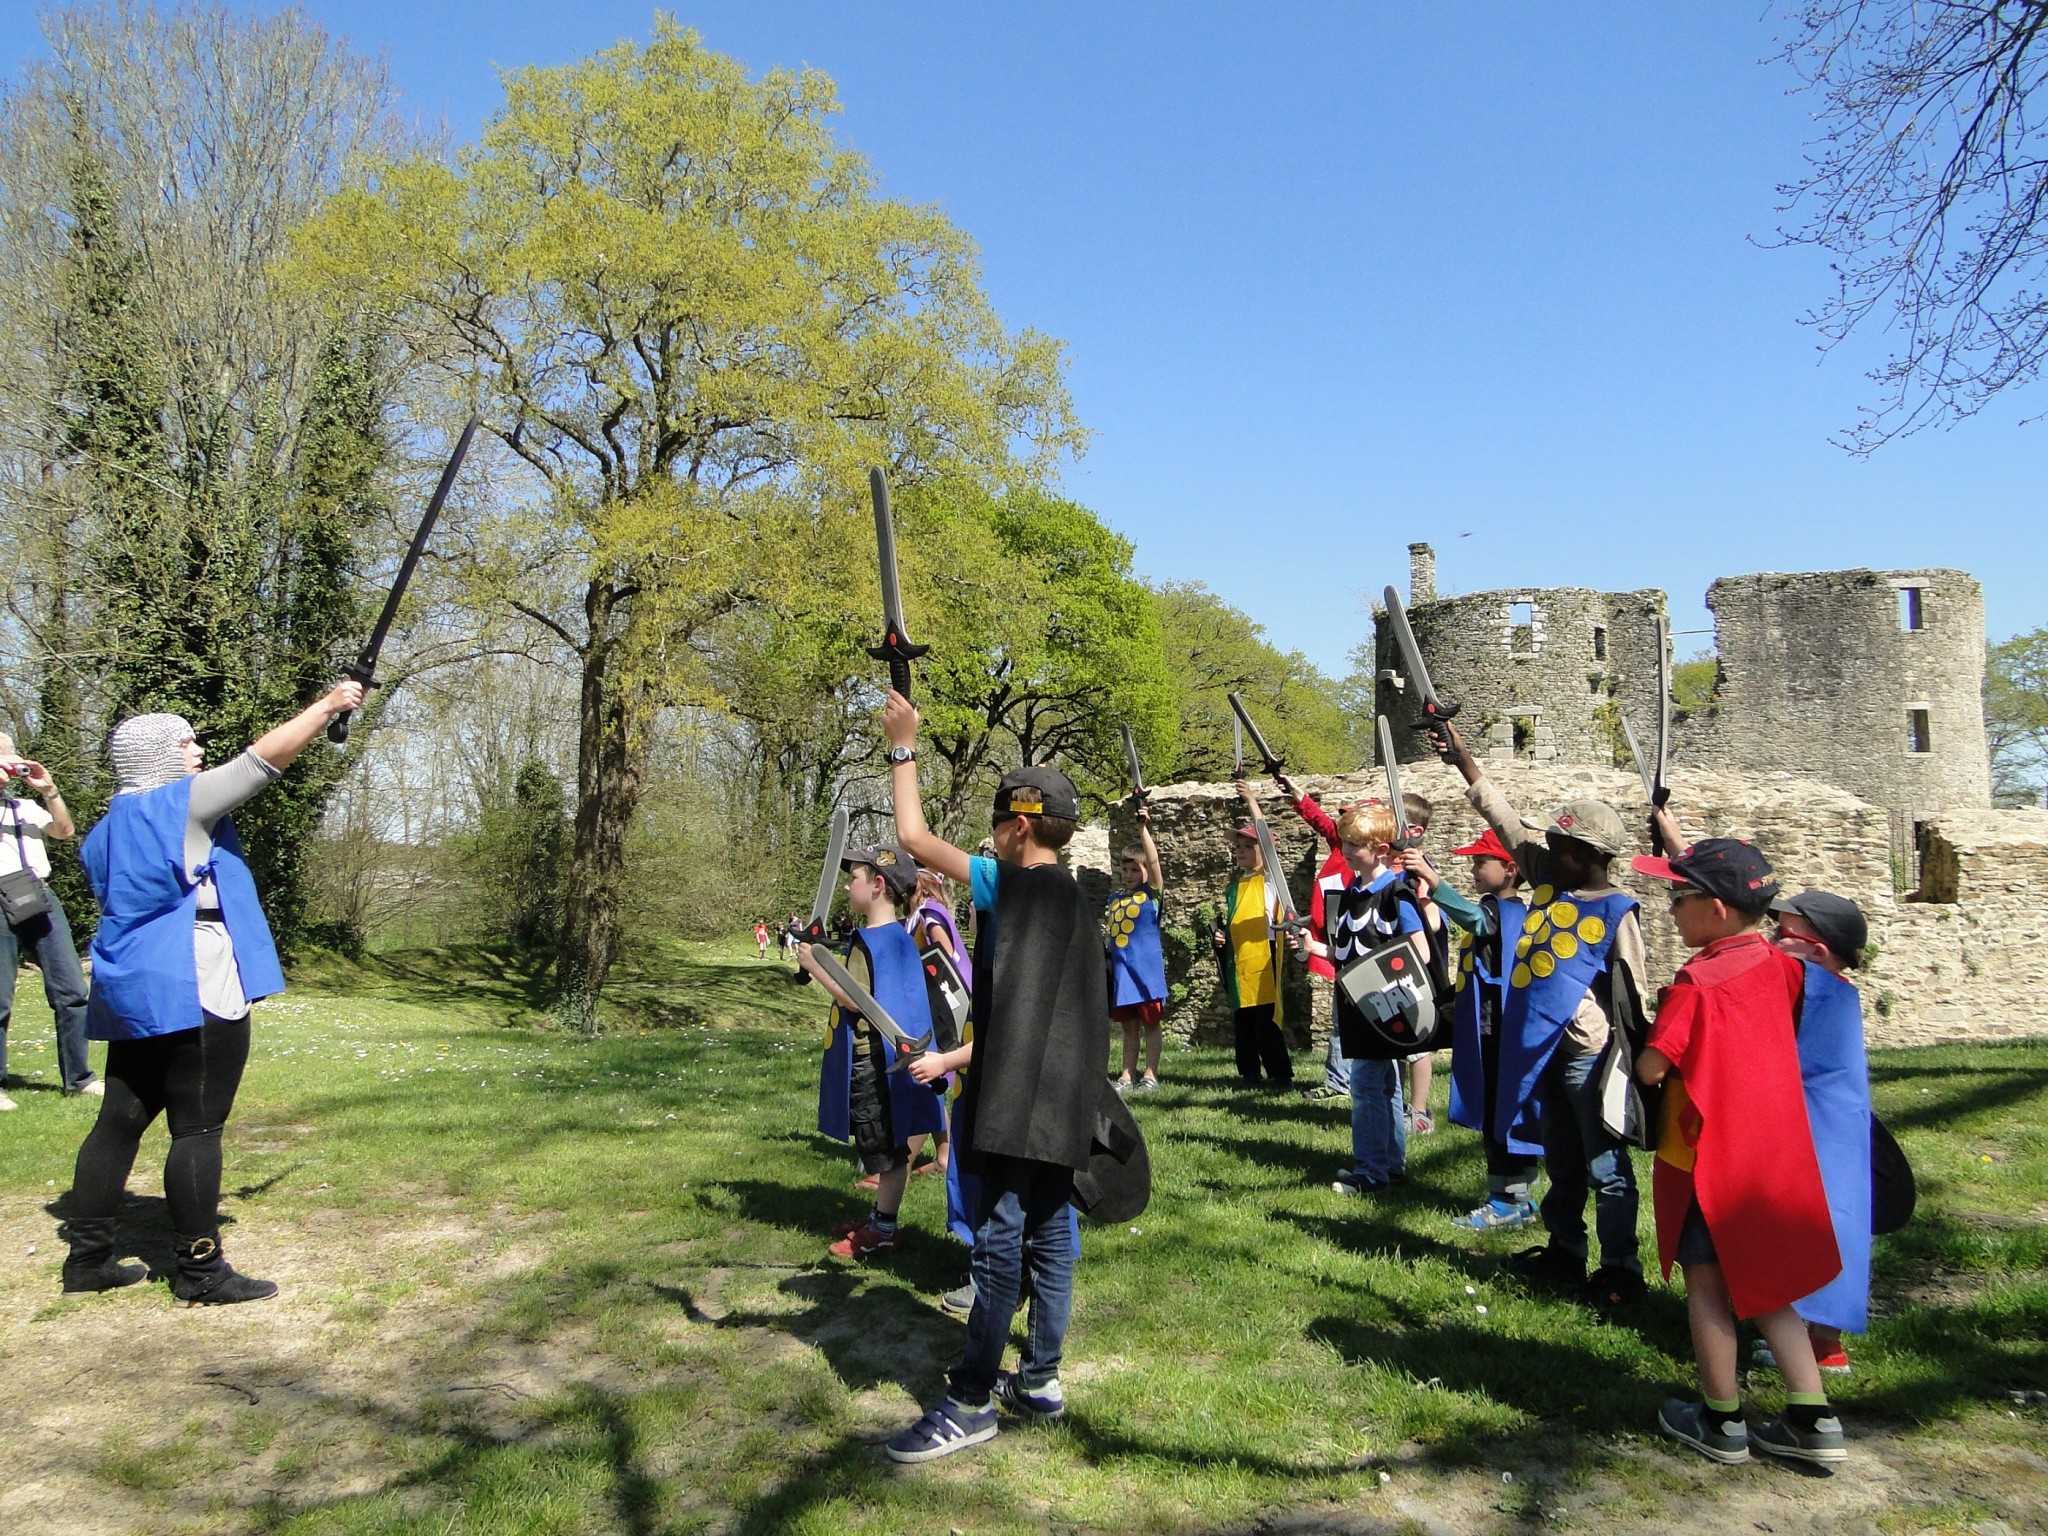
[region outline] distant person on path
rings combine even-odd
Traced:
[[[1374,801],[1347,811],[1335,822],[1350,879],[1333,902],[1326,902],[1327,940],[1295,934],[1295,945],[1309,955],[1324,954],[1342,975],[1349,965],[1403,935],[1412,940],[1419,961],[1428,961],[1428,939],[1419,899],[1389,862],[1398,824],[1393,810]],[[1335,995],[1335,1025],[1346,1057],[1352,1097],[1352,1167],[1339,1173],[1331,1186],[1335,1192],[1353,1197],[1379,1194],[1406,1177],[1406,1120],[1403,1110],[1400,1063],[1405,1053],[1375,1029],[1340,986]]]
[[[1167,994],[1160,910],[1163,874],[1157,846],[1151,833],[1149,807],[1140,799],[1133,808],[1139,831],[1138,841],[1122,850],[1120,865],[1124,888],[1112,894],[1106,909],[1104,927],[1110,965],[1111,1019],[1122,1027],[1124,1064],[1116,1085],[1120,1092],[1157,1090],[1162,1043],[1161,1019]],[[1136,1077],[1142,1035],[1145,1065],[1143,1077]]]
[[[1350,879],[1335,822],[1312,795],[1300,791],[1284,773],[1274,772],[1274,783],[1294,805],[1301,818],[1326,842],[1328,851],[1318,870],[1307,916],[1311,938],[1327,948],[1327,921],[1330,905]],[[1312,976],[1321,977],[1328,985],[1332,1000],[1322,1081],[1302,1089],[1303,1096],[1318,1101],[1350,1098],[1349,1073],[1335,1021],[1335,968],[1325,954],[1308,952],[1306,964]],[[1339,807],[1339,815],[1351,807]]]
[[[799,962],[820,983],[836,1005],[821,1077],[817,1128],[825,1135],[854,1144],[864,1179],[874,1179],[875,1202],[868,1216],[842,1225],[828,1250],[835,1257],[863,1259],[894,1251],[899,1245],[898,1219],[912,1160],[911,1138],[944,1130],[943,1112],[937,1095],[902,1072],[891,1072],[892,1048],[812,960],[812,945],[799,946]],[[847,955],[847,971],[907,1033],[924,1033],[930,1006],[915,944],[902,924],[902,910],[917,889],[918,867],[904,849],[888,844],[846,852],[848,903],[862,918]]]
[[[1257,829],[1262,816],[1250,784],[1241,779],[1235,784],[1251,819],[1235,828],[1233,846],[1239,872],[1226,884],[1212,941],[1218,952],[1223,985],[1234,1010],[1234,1045],[1237,1074],[1243,1085],[1284,1087],[1292,1084],[1292,1067],[1282,1030],[1281,952],[1277,924],[1285,910],[1275,881],[1265,870]]]
[[[86,987],[63,903],[47,884],[51,870],[47,841],[72,837],[77,829],[52,776],[42,765],[22,758],[10,737],[0,733],[0,878],[21,887],[43,911],[0,921],[0,1112],[15,1110],[16,1102],[7,1095],[9,1026],[19,964],[24,956],[37,964],[53,1019],[62,1092],[98,1097],[105,1086],[89,1069],[86,1041]],[[44,803],[37,805],[8,793],[17,778]]]
[[[754,930],[754,936],[757,947],[757,960],[766,960],[768,952],[769,931],[764,919],[756,923]]]
[[[1063,1416],[1065,1400],[1059,1380],[1078,1248],[1070,1205],[1075,1174],[1088,1167],[1109,1036],[1107,987],[1098,917],[1057,855],[1076,829],[1081,803],[1070,779],[1050,766],[1027,766],[1003,775],[990,817],[996,858],[972,857],[930,831],[923,814],[915,757],[919,716],[906,698],[891,690],[883,714],[898,838],[918,862],[968,886],[977,916],[972,1064],[955,1119],[954,1160],[979,1179],[971,1269],[974,1292],[963,1355],[948,1375],[946,1396],[885,1447],[896,1462],[923,1463],[985,1442],[997,1435],[997,1404],[1042,1422]],[[1026,1342],[1014,1373],[999,1369],[1027,1270],[1032,1286]]]
[[[1661,996],[1655,1024],[1635,1068],[1642,1084],[1664,1089],[1654,1184],[1659,1252],[1666,1274],[1674,1262],[1682,1266],[1702,1399],[1668,1399],[1658,1414],[1662,1431],[1719,1464],[1746,1463],[1752,1450],[1824,1467],[1847,1460],[1841,1424],[1828,1403],[1806,1329],[1794,1304],[1837,1279],[1843,1267],[1807,1110],[1795,1028],[1810,968],[1772,944],[1761,930],[1779,885],[1761,851],[1736,839],[1707,837],[1673,858],[1636,858],[1637,871],[1672,883],[1671,912],[1682,942],[1695,952]],[[1739,1401],[1737,1319],[1753,1320],[1770,1345],[1787,1390],[1784,1417],[1748,1426]]]
[[[1549,1244],[1514,1254],[1510,1265],[1532,1279],[1572,1289],[1587,1304],[1604,1311],[1636,1302],[1645,1295],[1637,1235],[1639,1196],[1628,1143],[1605,1119],[1610,1097],[1625,1097],[1630,1061],[1641,1038],[1646,951],[1636,899],[1614,885],[1608,871],[1626,833],[1620,816],[1602,801],[1578,800],[1562,806],[1539,838],[1530,836],[1521,814],[1482,772],[1453,726],[1440,722],[1431,728],[1432,742],[1468,783],[1467,797],[1532,884],[1525,930],[1502,962],[1509,966],[1500,1060],[1503,1090],[1521,1104],[1540,1102],[1548,1189],[1539,1207]],[[1601,1263],[1590,1276],[1584,1208],[1590,1187]]]
[[[105,1094],[97,1121],[79,1150],[64,1232],[71,1246],[62,1279],[65,1291],[99,1291],[133,1283],[144,1275],[114,1258],[116,1212],[143,1133],[162,1113],[171,1135],[163,1182],[176,1242],[172,1294],[190,1304],[240,1303],[275,1296],[277,1285],[238,1274],[226,1262],[218,1233],[223,1134],[250,1051],[250,1001],[284,991],[284,980],[266,918],[228,813],[273,783],[336,715],[361,707],[364,686],[349,680],[222,766],[202,772],[203,750],[187,720],[167,713],[136,716],[115,727],[109,745],[118,786],[111,806],[83,843],[82,859],[103,915],[93,940],[88,1035],[108,1042]]]
[[[1532,1107],[1515,1094],[1501,1092],[1500,1056],[1508,972],[1502,956],[1513,954],[1527,918],[1527,905],[1516,896],[1521,878],[1512,854],[1490,827],[1474,842],[1452,850],[1454,856],[1472,858],[1472,879],[1480,897],[1474,902],[1442,880],[1423,856],[1411,851],[1403,862],[1460,933],[1453,1020],[1450,1108],[1452,1122],[1481,1132],[1485,1148],[1488,1199],[1455,1224],[1478,1231],[1521,1227],[1537,1220],[1529,1189],[1541,1158],[1540,1123]]]

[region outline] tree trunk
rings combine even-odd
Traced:
[[[596,1034],[596,1007],[622,936],[620,915],[627,835],[641,793],[648,747],[641,690],[620,674],[624,619],[631,598],[608,583],[593,583],[585,596],[589,638],[581,658],[578,777],[573,849],[564,892],[563,923],[556,965],[557,1015],[587,1033]]]

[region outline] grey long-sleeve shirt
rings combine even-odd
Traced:
[[[184,856],[188,878],[211,862],[215,828],[221,819],[277,779],[280,771],[247,749],[230,762],[198,774],[193,779],[184,838]],[[217,916],[196,921],[194,942],[200,1004],[206,1012],[221,1019],[240,1019],[251,1009],[241,984],[232,941],[225,924]],[[219,911],[219,898],[210,873],[198,879],[198,905],[202,914]]]

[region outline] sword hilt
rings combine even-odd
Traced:
[[[874,659],[886,662],[889,668],[891,687],[906,699],[910,698],[912,677],[909,662],[928,653],[929,646],[909,642],[894,629],[886,631],[882,644],[867,648],[867,653]]]
[[[350,733],[350,724],[354,711],[343,711],[331,719],[326,729],[326,738],[337,747],[346,746]],[[343,677],[362,683],[366,691],[377,686],[373,667],[358,661],[343,668]]]
[[[1426,732],[1433,725],[1450,721],[1460,713],[1463,707],[1461,701],[1438,698],[1435,702],[1420,701],[1424,717],[1414,723],[1414,728]]]

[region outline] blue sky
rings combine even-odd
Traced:
[[[1006,319],[1065,339],[1080,413],[1097,437],[1064,486],[1137,543],[1139,568],[1152,578],[1201,580],[1333,673],[1366,629],[1369,596],[1406,578],[1406,543],[1432,540],[1444,590],[1559,584],[1668,590],[1679,630],[1704,628],[1703,591],[1716,574],[1843,567],[1962,566],[1983,580],[1993,637],[2048,623],[2048,542],[2039,537],[2042,461],[2048,393],[2014,397],[1970,421],[1855,459],[1828,442],[1875,391],[1863,373],[1883,352],[1882,336],[1822,359],[1799,315],[1826,296],[1826,262],[1810,251],[1770,249],[1777,184],[1798,174],[1813,105],[1771,56],[1780,20],[1761,4],[1446,6],[751,2],[678,5],[679,18],[755,68],[808,62],[840,83],[843,137],[869,154],[889,194],[941,206],[981,244],[988,288]],[[565,61],[649,28],[653,8],[591,0],[565,7],[313,0],[303,8],[365,51],[385,53],[412,112],[468,137],[497,103],[495,67]],[[0,60],[10,67],[41,49],[32,18],[19,4],[0,11]]]

